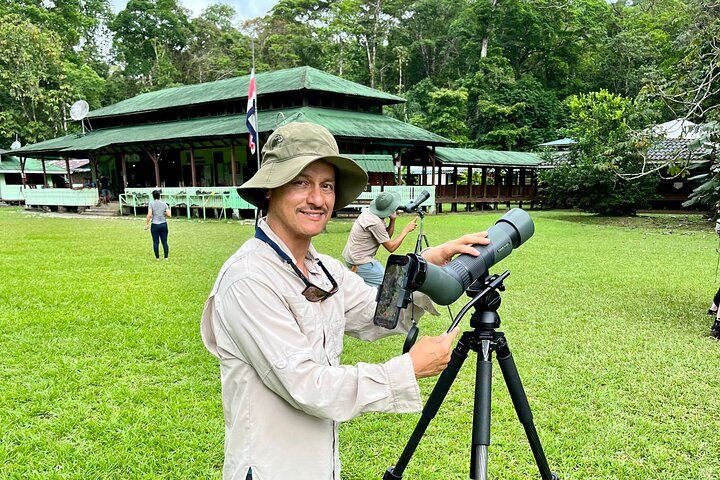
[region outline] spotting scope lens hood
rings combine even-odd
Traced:
[[[494,265],[509,255],[513,249],[519,247],[534,234],[534,224],[529,215],[523,209],[515,208],[510,210],[493,225],[487,231],[490,242],[487,246],[478,244],[472,246],[479,252],[478,256],[467,254],[460,255],[443,267],[439,267],[428,263],[425,267],[427,271],[424,283],[417,290],[427,294],[436,304],[447,305],[453,302],[463,294],[467,288],[490,269]]]

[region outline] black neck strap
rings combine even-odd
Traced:
[[[260,227],[256,227],[255,232],[255,238],[259,239],[267,244],[285,261],[294,266],[294,263],[290,257],[271,239],[267,235]]]

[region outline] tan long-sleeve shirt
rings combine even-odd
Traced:
[[[366,412],[416,412],[422,408],[419,389],[408,353],[380,364],[339,365],[344,333],[366,340],[406,331],[407,323],[394,331],[373,325],[376,290],[333,258],[318,254],[312,246],[305,260],[310,282],[328,290],[332,286],[317,264],[319,258],[340,286],[337,293],[323,302],[311,303],[300,294],[305,286],[284,260],[266,243],[254,238],[245,243],[222,267],[203,312],[201,330],[204,344],[220,361],[223,406],[225,421],[224,480],[244,480],[250,466],[255,480],[339,480],[338,423]],[[289,255],[289,250],[262,220],[259,227]]]

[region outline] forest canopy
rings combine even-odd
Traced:
[[[77,128],[69,122],[69,105],[82,98],[94,109],[149,91],[249,74],[254,49],[256,72],[307,65],[405,98],[408,102],[389,108],[386,113],[457,141],[459,146],[504,150],[531,150],[540,143],[579,132],[573,105],[592,92],[604,92],[634,106],[633,129],[680,117],[699,123],[713,122],[717,115],[719,6],[704,0],[647,0],[619,2],[596,0],[419,0],[412,2],[390,0],[280,0],[267,15],[239,23],[234,9],[225,3],[212,4],[195,17],[176,0],[129,0],[123,10],[113,14],[108,0],[0,1],[0,148],[18,138],[23,144],[49,139]]]

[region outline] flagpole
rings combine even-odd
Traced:
[[[257,106],[257,92],[256,95],[256,107],[255,111],[257,132],[256,158],[257,162],[257,167],[259,171],[261,165],[260,154],[260,147],[259,145],[260,141],[259,118]],[[254,41],[255,40],[251,39],[252,61],[252,67],[253,73],[255,70],[255,62],[254,45]]]
[[[258,172],[261,166],[259,142],[259,117],[257,111],[257,99],[255,75],[255,65],[254,40],[251,39],[252,62],[252,66],[249,84],[247,110],[247,118],[246,122],[249,134],[248,138],[250,150],[256,154],[257,170]],[[255,222],[256,228],[262,213],[261,208],[256,205],[255,212]]]

